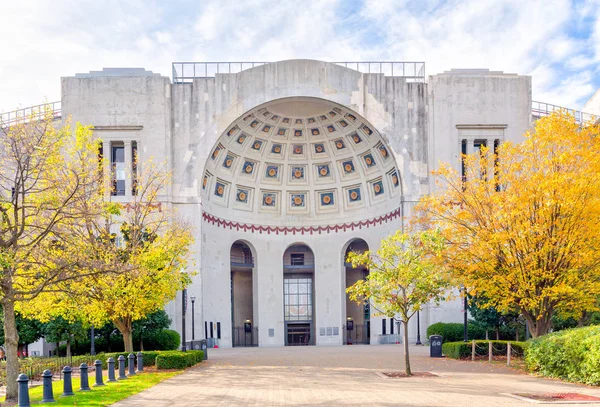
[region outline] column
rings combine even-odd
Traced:
[[[132,144],[131,140],[125,140],[124,143],[124,147],[125,169],[126,167],[125,176],[125,196],[132,197],[132,170],[133,166],[132,151]]]
[[[112,173],[111,162],[111,148],[110,141],[102,141],[102,151],[104,163],[103,168],[103,176],[104,180],[105,196],[110,196],[111,186]]]

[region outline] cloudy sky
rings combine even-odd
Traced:
[[[469,1],[407,0],[177,0],[164,1],[144,0],[51,0],[0,0],[0,112],[60,99],[60,77],[107,67],[143,67],[170,77],[172,61],[274,61],[293,58],[307,58],[334,61],[363,60],[425,61],[427,75],[454,68],[487,68],[533,76],[533,99],[579,109],[600,85],[600,0],[473,0]]]

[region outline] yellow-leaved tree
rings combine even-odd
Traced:
[[[84,273],[78,266],[84,259],[80,254],[84,252],[83,243],[74,237],[72,231],[82,227],[88,218],[97,216],[101,210],[101,180],[98,165],[98,143],[93,140],[91,129],[77,124],[74,133],[68,123],[62,128],[53,128],[53,112],[41,110],[19,121],[6,124],[0,123],[0,302],[3,308],[7,370],[6,398],[9,402],[17,399],[17,378],[19,366],[17,355],[18,337],[15,321],[15,306],[26,308],[28,303],[45,291],[54,290],[62,283],[104,271],[88,264]]]
[[[464,157],[466,170],[464,176],[445,164],[434,172],[443,192],[425,198],[420,205],[427,221],[439,228],[446,242],[442,259],[452,270],[455,278],[466,286],[471,294],[485,297],[490,305],[502,312],[517,311],[525,317],[533,338],[548,333],[554,313],[577,317],[584,311],[597,310],[600,291],[600,174],[600,127],[592,124],[581,126],[569,115],[555,114],[536,121],[535,129],[526,133],[524,141],[519,143],[504,142],[495,150],[483,148],[480,153]]]
[[[369,251],[359,253],[355,252],[349,253],[347,260],[353,267],[366,266],[370,272],[364,280],[360,280],[346,290],[352,300],[362,303],[366,300],[371,301],[371,307],[380,314],[393,318],[399,316],[404,328],[404,340],[405,372],[408,376],[412,375],[410,364],[408,341],[408,324],[413,315],[425,304],[431,301],[438,302],[442,300],[449,286],[449,282],[443,268],[439,267],[435,259],[442,249],[442,240],[440,234],[434,231],[416,231],[412,233],[403,233],[399,232],[382,240],[380,248],[376,254]]]
[[[151,313],[164,307],[167,302],[174,299],[178,291],[190,283],[190,276],[184,271],[188,265],[189,247],[192,242],[191,228],[181,221],[160,197],[166,189],[170,177],[168,173],[151,162],[137,164],[136,192],[127,203],[106,203],[103,216],[89,220],[85,226],[73,232],[87,242],[89,262],[100,261],[104,269],[113,270],[111,272],[61,284],[56,292],[42,294],[20,312],[43,321],[60,316],[100,327],[110,320],[122,334],[126,352],[133,352],[132,330],[134,321],[142,319]]]

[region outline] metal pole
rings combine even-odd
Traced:
[[[417,311],[417,338],[416,345],[422,345],[420,335],[420,311]]]
[[[192,304],[192,341],[196,340],[195,339],[195,299],[193,296],[191,300]]]
[[[463,287],[464,293],[464,342],[468,342],[468,305],[467,292],[466,287]]]
[[[90,353],[92,356],[96,355],[95,344],[95,334],[94,327],[92,324],[91,329],[91,348]]]
[[[182,292],[182,351],[185,352],[187,351],[186,344],[186,326],[185,324],[186,320],[185,315],[186,317],[186,306],[187,294],[187,290],[185,287]]]

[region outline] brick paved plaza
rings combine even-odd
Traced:
[[[501,393],[538,392],[577,392],[600,397],[600,389],[537,378],[522,374],[498,364],[428,358],[428,347],[411,347],[413,371],[428,371],[440,375],[435,378],[386,379],[376,373],[387,371],[401,371],[403,367],[402,348],[398,345],[379,346],[309,347],[210,349],[209,361],[178,376],[119,403],[114,406],[279,406],[286,405],[299,406],[312,405],[331,406],[335,405],[420,406],[526,406],[530,403],[505,396]]]

